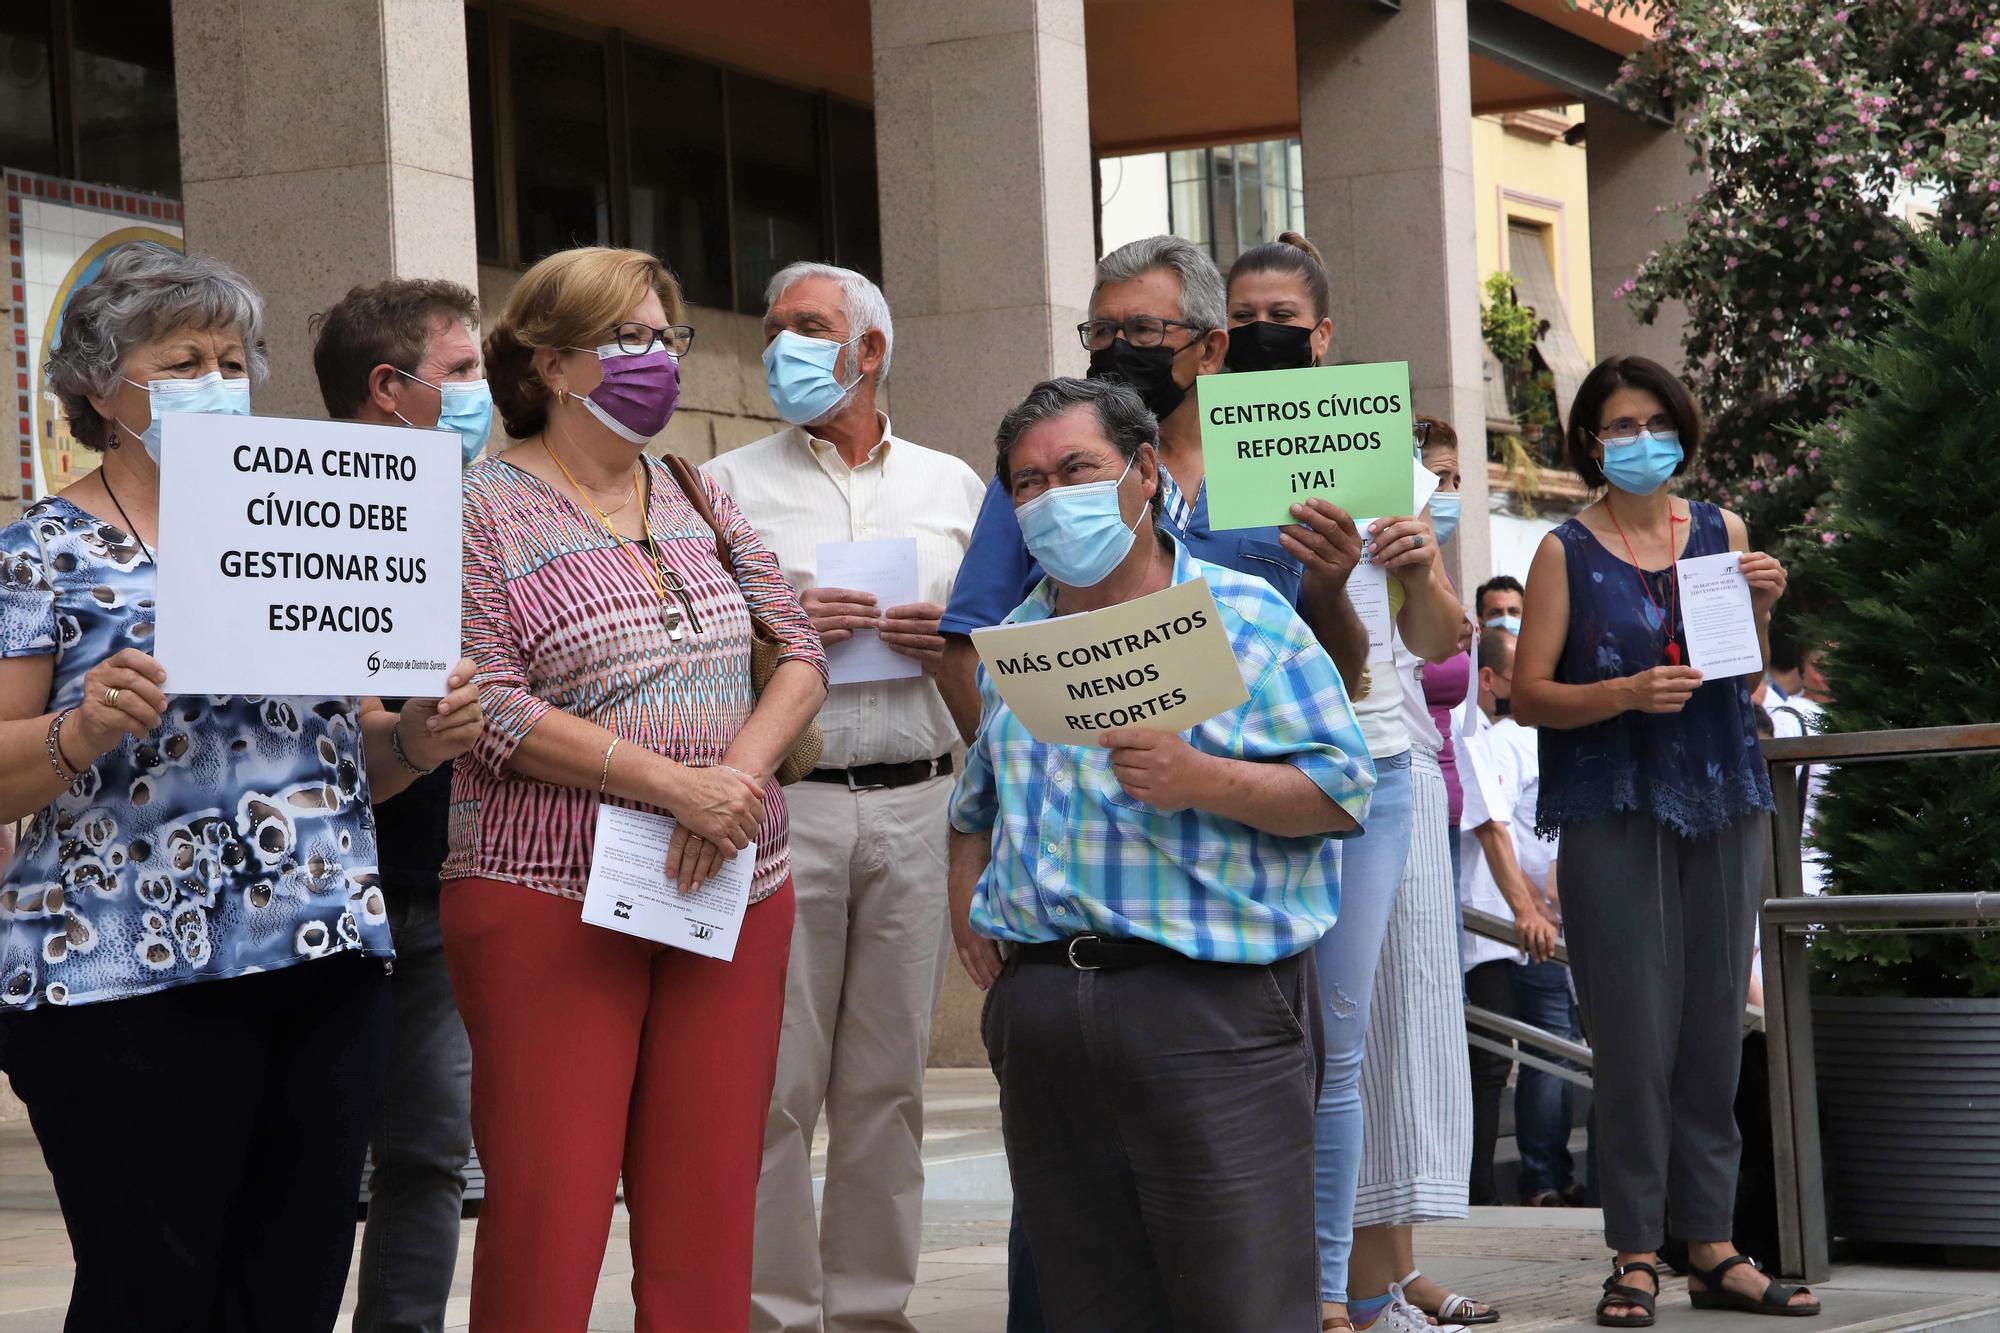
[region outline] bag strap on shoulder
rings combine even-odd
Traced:
[[[714,534],[718,560],[732,577],[736,578],[736,571],[730,550],[698,472],[687,460],[670,452],[662,457],[663,462],[698,515]]]

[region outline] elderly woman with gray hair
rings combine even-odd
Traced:
[[[73,434],[103,465],[0,532],[0,820],[31,819],[0,886],[0,1060],[29,1112],[63,1210],[77,1265],[65,1329],[196,1328],[331,1329],[352,1250],[359,1176],[390,1041],[389,940],[369,806],[472,744],[482,724],[469,670],[455,669],[451,696],[364,719],[356,698],[176,696],[152,655],[161,416],[169,412],[248,413],[250,386],[265,376],[261,298],[242,276],[216,262],[145,242],[119,249],[69,303],[47,371]]]

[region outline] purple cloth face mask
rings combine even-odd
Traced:
[[[642,446],[663,430],[675,411],[679,395],[678,361],[657,341],[649,351],[631,354],[615,343],[594,348],[600,360],[603,378],[599,386],[580,401],[601,423],[628,442]]]

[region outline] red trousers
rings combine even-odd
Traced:
[[[748,910],[733,962],[721,962],[582,923],[579,902],[500,881],[460,878],[442,886],[441,922],[453,987],[473,1048],[472,1123],[487,1190],[476,1232],[471,1311],[472,1329],[562,1333],[585,1330],[608,1239],[617,1181],[624,1174],[638,1329],[713,1332],[748,1327],[756,1188],[783,1013],[794,903],[792,883]]]

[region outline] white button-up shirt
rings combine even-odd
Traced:
[[[881,415],[881,439],[859,466],[849,467],[836,446],[796,426],[724,454],[701,468],[733,497],[799,593],[819,585],[816,550],[821,543],[914,537],[918,556],[918,602],[947,603],[983,497],[984,483],[963,460],[893,436],[888,418]],[[818,718],[825,739],[824,768],[933,758],[952,750],[959,735],[929,674],[916,678],[833,686]]]

